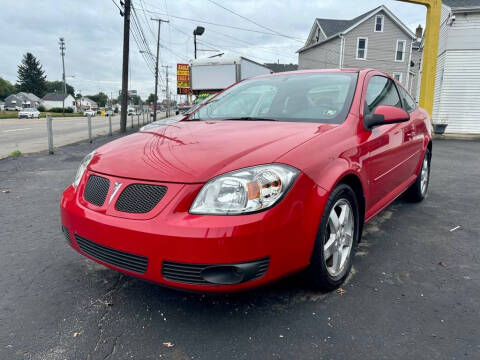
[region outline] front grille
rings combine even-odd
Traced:
[[[75,234],[75,238],[78,245],[83,252],[106,263],[128,270],[142,274],[146,271],[148,263],[148,258],[143,256],[137,255],[114,249],[100,245]]]
[[[140,184],[131,184],[126,187],[120,195],[115,206],[118,211],[130,213],[146,213],[152,210],[164,196],[167,190],[167,187],[158,185]]]
[[[84,192],[84,199],[90,203],[101,207],[104,203],[109,189],[110,183],[108,179],[100,176],[91,175],[88,179]]]
[[[67,243],[71,244],[72,243],[69,231],[68,230],[65,226],[62,226],[62,231],[64,235],[65,239],[67,242]]]
[[[204,269],[211,266],[222,266],[219,264],[192,264],[164,261],[162,265],[162,274],[165,279],[172,281],[190,284],[207,285],[211,285],[213,284],[203,279],[201,274]],[[257,264],[257,269],[254,275],[247,280],[254,280],[262,277],[266,272],[269,266],[269,257],[251,262]],[[224,264],[227,265],[235,265],[233,264]]]

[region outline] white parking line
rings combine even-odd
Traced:
[[[19,129],[13,129],[7,130],[3,130],[3,132],[8,132],[23,131],[29,130],[32,128],[21,128]]]

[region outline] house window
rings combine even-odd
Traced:
[[[366,60],[367,58],[367,52],[368,42],[368,38],[359,38],[361,37],[357,38],[357,44],[356,59],[359,60]]]
[[[400,72],[393,72],[393,78],[399,82],[402,82],[403,74]]]
[[[396,47],[395,57],[395,61],[403,62],[405,58],[405,52],[406,44],[406,40],[397,40]]]
[[[375,18],[375,27],[374,31],[377,32],[383,32],[384,22],[384,16],[382,15],[377,15]]]

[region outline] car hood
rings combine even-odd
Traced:
[[[182,121],[177,123],[163,126],[157,126],[114,141],[99,148],[89,167],[94,171],[110,175],[153,181],[187,183],[202,183],[221,173],[245,167],[273,162],[285,153],[315,136],[325,132],[337,125],[326,125],[328,124],[255,121],[220,121],[216,122],[198,121]]]

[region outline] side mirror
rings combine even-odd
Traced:
[[[365,128],[369,130],[376,126],[386,125],[387,124],[405,122],[409,120],[410,118],[409,114],[403,109],[397,107],[391,106],[387,106],[381,105],[376,108],[373,113],[365,116],[364,121]]]

